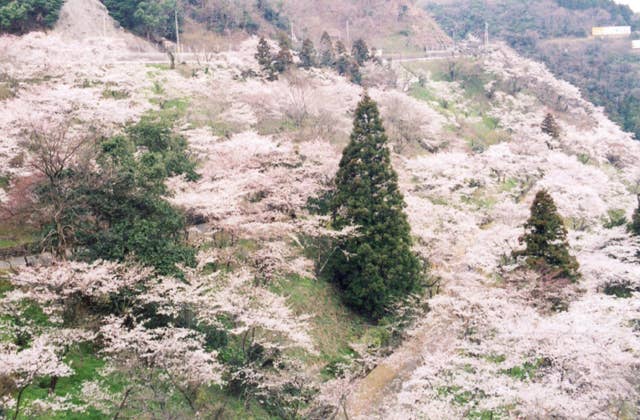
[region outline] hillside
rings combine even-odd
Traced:
[[[188,56],[174,68],[148,42],[118,28],[98,0],[68,0],[53,32],[0,37],[1,86],[0,141],[0,198],[8,209],[41,193],[29,183],[39,179],[34,137],[52,138],[63,152],[87,137],[112,155],[73,156],[80,162],[61,179],[87,167],[86,187],[101,192],[93,205],[111,194],[91,173],[124,181],[112,189],[141,181],[123,171],[166,180],[167,192],[155,184],[162,199],[189,215],[184,237],[196,253],[194,264],[182,266],[180,274],[155,275],[131,255],[123,261],[77,261],[65,253],[38,267],[16,267],[0,270],[0,415],[12,416],[20,405],[20,418],[315,418],[566,418],[638,418],[640,343],[640,240],[625,229],[637,204],[640,144],[582,96],[578,88],[557,78],[545,67],[499,42],[483,53],[441,60],[417,60],[362,66],[363,83],[381,111],[418,255],[429,261],[428,291],[378,323],[346,307],[340,292],[322,273],[327,242],[339,235],[311,204],[331,188],[364,89],[327,68],[293,68],[268,81],[255,58],[258,37],[225,38],[234,48]],[[545,278],[519,268],[512,257],[537,190],[551,193],[568,230],[571,250],[580,263],[582,277],[577,283]],[[384,29],[366,38],[375,45],[408,26],[414,39],[444,39],[437,26],[418,27],[424,16],[412,8],[405,22],[388,13],[401,2],[369,2],[371,13],[341,3],[298,18],[318,2],[293,1],[282,4],[297,31],[315,36],[325,29],[341,35],[344,16],[352,20],[352,37],[368,35],[378,26]],[[182,139],[193,162],[200,177],[189,178],[162,166],[162,141]],[[0,223],[0,248],[38,229],[36,211]],[[147,129],[163,140],[133,149],[126,141]],[[554,115],[562,132],[557,139],[543,133],[539,126],[548,112]]]
[[[618,123],[627,131],[640,135],[640,127],[637,115],[639,107],[638,89],[639,57],[637,50],[631,50],[631,39],[636,39],[639,25],[638,15],[626,6],[608,0],[596,1],[574,1],[552,0],[525,2],[507,0],[486,2],[471,0],[458,1],[438,1],[421,3],[425,8],[430,11],[446,31],[460,40],[470,34],[481,37],[486,21],[489,25],[491,38],[506,41],[520,53],[535,60],[544,62],[556,76],[579,87],[587,99],[599,106],[603,106],[611,119]],[[591,28],[595,26],[609,26],[614,25],[632,26],[632,37],[598,39],[591,37]]]
[[[441,50],[451,46],[451,40],[425,11],[410,1],[399,0],[387,1],[367,1],[363,0],[344,2],[300,0],[288,0],[280,2],[261,2],[241,1],[230,7],[229,2],[215,0],[207,2],[205,7],[185,5],[185,29],[183,37],[188,46],[199,49],[214,45],[226,48],[229,44],[224,40],[231,37],[237,40],[242,39],[249,34],[263,34],[275,38],[278,33],[292,34],[300,42],[307,37],[318,43],[324,30],[333,38],[342,40],[349,47],[352,42],[359,38],[363,38],[371,45],[387,54],[408,55],[421,54],[425,49],[434,50]]]

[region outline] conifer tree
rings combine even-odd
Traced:
[[[256,51],[255,57],[261,67],[265,72],[269,70],[272,64],[272,58],[270,46],[264,37],[261,37],[258,44],[257,49],[257,53]]]
[[[633,234],[638,235],[640,235],[640,193],[638,196],[638,206],[633,215],[630,227]]]
[[[335,188],[330,204],[333,224],[338,230],[348,226],[357,226],[357,234],[342,241],[327,264],[333,279],[343,291],[346,302],[358,310],[375,319],[382,317],[389,305],[419,288],[422,271],[421,262],[412,251],[412,242],[409,223],[404,212],[405,203],[398,186],[397,175],[392,166],[386,136],[376,103],[365,94],[357,108],[351,139],[343,154],[335,181]]]
[[[307,69],[314,66],[316,63],[316,51],[313,42],[307,37],[303,42],[301,50],[299,56],[301,62],[300,66]]]
[[[363,39],[359,39],[354,42],[352,49],[352,56],[358,64],[361,67],[365,62],[369,60],[370,54],[368,47],[366,43]]]
[[[335,62],[335,53],[333,45],[331,38],[326,31],[321,35],[320,46],[320,64],[323,66],[333,67]]]
[[[578,272],[579,266],[576,258],[569,254],[569,244],[567,238],[567,232],[553,199],[547,191],[542,190],[537,193],[531,208],[531,213],[530,217],[524,226],[525,234],[518,240],[526,245],[526,249],[513,252],[515,257],[526,257],[526,262],[529,267],[539,271],[548,272],[574,280],[580,276]]]
[[[555,119],[551,113],[547,113],[541,125],[541,130],[545,133],[552,137],[552,138],[557,139],[560,137],[560,129]]]

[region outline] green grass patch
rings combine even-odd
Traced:
[[[427,102],[438,102],[438,98],[435,95],[432,90],[424,86],[422,86],[418,83],[414,83],[410,88],[409,95],[416,99]]]
[[[307,314],[311,315],[310,323],[311,327],[309,332],[320,354],[319,360],[308,360],[312,363],[317,362],[325,365],[323,371],[327,375],[335,374],[336,365],[347,360],[353,353],[349,346],[352,342],[364,340],[374,346],[384,345],[388,339],[381,327],[376,327],[368,323],[362,318],[344,306],[337,291],[334,286],[325,280],[292,275],[280,279],[271,286],[272,291],[285,297],[290,306],[296,314]]]
[[[506,356],[502,354],[496,354],[492,353],[484,356],[482,358],[492,363],[494,363],[498,364],[502,363],[506,360]]]
[[[453,403],[457,405],[462,406],[466,405],[473,401],[476,397],[481,396],[473,392],[468,390],[464,390],[459,386],[445,386],[436,388],[437,394],[441,397],[446,397],[450,398]]]
[[[503,182],[500,187],[500,190],[504,192],[509,192],[516,188],[519,184],[519,180],[516,178],[509,178]]]
[[[219,412],[215,408],[210,413],[218,412],[219,417],[211,417],[216,418],[232,420],[278,420],[281,418],[271,414],[254,399],[243,399],[229,394],[218,387],[212,387],[200,393],[197,402],[199,404],[214,404],[220,410]]]
[[[81,344],[71,348],[64,361],[71,366],[74,372],[72,376],[59,378],[55,390],[55,395],[60,396],[70,396],[73,403],[79,404],[83,403],[81,396],[81,391],[83,382],[93,380],[99,377],[98,370],[105,366],[105,362],[94,354],[94,349],[92,345],[88,344]],[[20,415],[18,419],[50,419],[61,420],[72,419],[77,420],[92,419],[104,419],[105,415],[94,409],[90,409],[81,413],[59,411],[61,412],[44,413],[38,416],[30,416]],[[21,413],[32,401],[40,399],[45,400],[48,396],[51,379],[48,377],[44,377],[27,388],[23,395],[23,402],[21,405]]]
[[[102,93],[102,98],[107,99],[122,100],[130,97],[130,93],[126,90],[122,89],[118,90],[120,89],[105,88]]]
[[[449,203],[446,198],[437,196],[428,196],[430,197],[426,197],[435,205],[447,206],[450,204]]]
[[[626,213],[624,209],[609,209],[607,212],[607,216],[603,222],[603,226],[607,229],[609,229],[627,224],[628,221],[626,217]]]
[[[153,98],[148,101],[159,106],[159,110],[150,111],[146,114],[149,116],[156,115],[163,120],[174,121],[186,116],[190,107],[190,101],[186,98],[177,98],[167,99]]]
[[[295,131],[299,128],[293,120],[289,118],[268,118],[260,120],[256,125],[255,128],[259,135],[270,135],[289,132]]]
[[[166,93],[165,89],[159,81],[154,81],[151,89],[152,93],[156,94],[157,95],[162,95]]]
[[[170,65],[168,64],[149,64],[145,65],[149,68],[152,68],[165,71],[166,70],[170,70]]]
[[[478,209],[490,209],[494,207],[497,202],[496,197],[484,195],[484,191],[481,189],[477,189],[473,194],[469,195],[465,195],[461,197],[462,202],[466,204],[470,205]]]
[[[533,379],[536,375],[538,371],[541,367],[547,366],[551,362],[545,358],[539,358],[533,362],[526,362],[520,366],[516,366],[506,369],[501,370],[500,373],[506,374],[514,379],[525,381]]]
[[[0,188],[7,190],[10,185],[11,179],[12,178],[8,175],[4,175],[0,176]]]
[[[19,225],[14,223],[0,222],[0,249],[13,248],[34,242],[37,238],[37,232],[25,225]]]

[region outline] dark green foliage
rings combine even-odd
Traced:
[[[50,28],[54,25],[58,18],[60,10],[65,0],[0,0],[0,33],[5,32],[17,34],[22,34],[37,29]]]
[[[335,53],[333,45],[331,38],[325,30],[321,36],[319,52],[319,56],[320,64],[323,66],[333,67],[335,63]]]
[[[268,43],[264,37],[261,37],[258,44],[257,49],[255,56],[254,56],[263,70],[266,70],[271,67],[272,61],[272,57],[270,47]]]
[[[560,136],[560,129],[555,119],[551,113],[547,113],[541,125],[541,129],[543,133],[547,134],[553,138],[557,140]]]
[[[634,211],[631,222],[630,227],[631,232],[635,235],[640,235],[640,195],[638,195],[638,206],[636,210]]]
[[[542,190],[537,193],[531,208],[531,215],[525,225],[525,235],[518,240],[526,245],[526,249],[514,252],[514,257],[526,257],[526,262],[529,267],[554,277],[562,277],[574,280],[580,277],[578,261],[569,252],[569,245],[567,239],[567,231],[559,214],[554,201],[548,192]]]
[[[79,165],[68,168],[55,175],[53,180],[43,183],[37,190],[38,198],[43,207],[52,206],[59,209],[43,227],[43,246],[55,249],[70,249],[77,258],[90,259],[124,260],[129,257],[133,257],[144,264],[155,267],[160,274],[178,274],[177,264],[194,264],[194,250],[183,243],[185,218],[181,211],[172,206],[165,198],[169,193],[165,184],[166,178],[177,175],[184,175],[191,180],[197,179],[199,175],[195,171],[195,162],[188,156],[186,140],[172,131],[171,123],[152,116],[146,116],[138,123],[129,127],[125,134],[101,141],[93,153],[93,158],[97,163],[96,167]]]
[[[274,61],[275,61],[268,43],[264,37],[261,37],[258,44],[256,53],[254,57],[255,57],[259,64],[264,74],[268,80],[278,80],[277,72],[275,68]]]
[[[398,187],[397,176],[392,167],[385,133],[376,103],[366,95],[358,105],[350,142],[344,151],[335,181],[335,190],[330,203],[333,225],[337,229],[357,225],[357,234],[341,241],[327,264],[331,277],[343,291],[345,301],[358,310],[375,319],[381,318],[392,304],[419,288],[422,271],[421,263],[411,248],[410,226],[404,212],[405,202]]]
[[[362,66],[364,63],[370,59],[370,54],[369,49],[366,43],[363,39],[359,39],[354,42],[352,49],[352,56],[358,64],[358,65]]]
[[[276,55],[274,56],[271,52],[270,46],[264,37],[261,37],[258,44],[255,57],[268,80],[278,80],[278,73],[282,73],[289,69],[289,68],[293,62],[293,58],[286,38],[281,39],[280,44],[280,49]]]
[[[299,54],[300,62],[300,66],[307,69],[314,66],[316,63],[316,51],[313,42],[307,37],[303,42],[301,50]]]
[[[144,264],[154,266],[161,274],[173,274],[177,272],[176,264],[193,264],[195,251],[182,243],[182,233],[184,229],[185,216],[164,198],[168,193],[165,183],[167,177],[184,174],[190,181],[198,178],[194,162],[187,156],[187,144],[184,138],[173,133],[170,124],[159,119],[148,117],[127,129],[126,136],[118,136],[102,142],[99,158],[100,171],[97,176],[110,180],[105,184],[98,183],[97,188],[88,188],[85,192],[90,212],[97,221],[95,228],[84,232],[79,238],[84,256],[91,259],[99,258],[121,260],[133,255]]]
[[[627,280],[617,280],[615,281],[609,281],[604,285],[603,292],[608,295],[613,296],[620,298],[631,298],[634,292],[640,291],[640,288],[634,286]]]
[[[175,23],[175,16],[177,5],[175,0],[102,0],[112,17],[124,27],[132,31],[151,39],[164,37],[172,40],[176,40]],[[183,20],[179,9],[178,12],[179,21]]]
[[[262,13],[262,17],[268,22],[272,24],[277,28],[284,31],[290,31],[290,26],[289,19],[283,14],[281,10],[277,10],[274,8],[269,0],[257,0],[256,5],[257,9]]]

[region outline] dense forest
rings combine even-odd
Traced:
[[[0,0],[0,33],[5,32],[18,34],[22,34],[35,29],[50,28],[57,21],[60,10],[64,2],[63,0]]]
[[[164,0],[156,1],[134,0],[102,0],[113,18],[126,28],[149,39],[165,38],[176,40],[175,19],[179,19],[180,27],[185,17],[209,30],[226,36],[235,31],[243,31],[250,34],[254,34],[264,25],[270,28],[287,31],[290,27],[289,21],[282,11],[282,5],[273,4],[268,0],[249,1],[245,0],[241,1],[215,0],[211,1],[197,0]]]
[[[504,40],[521,53],[544,62],[556,75],[578,86],[590,101],[605,108],[610,117],[628,131],[640,138],[640,121],[637,116],[640,102],[640,56],[630,49],[630,41],[602,40],[588,38],[592,26],[615,25],[630,25],[635,35],[640,26],[640,20],[628,7],[606,0],[559,0],[525,1],[502,0],[490,2],[475,0],[465,0],[461,2],[428,3],[427,8],[449,34],[460,40],[471,34],[481,37],[485,22],[489,24],[491,37]]]

